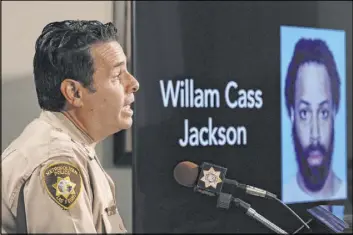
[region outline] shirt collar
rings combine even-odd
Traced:
[[[68,134],[73,140],[89,146],[93,148],[94,148],[96,144],[90,136],[67,117],[62,113],[60,112],[54,112],[43,110],[40,115],[40,119],[41,119],[47,122],[54,127],[60,129],[64,132]]]

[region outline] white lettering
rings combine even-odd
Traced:
[[[236,127],[231,126],[229,127],[222,127],[224,126],[217,127],[213,126],[213,120],[210,116],[208,119],[208,123],[207,127],[201,127],[199,131],[198,128],[193,126],[189,127],[189,120],[187,119],[184,120],[184,137],[179,139],[179,144],[181,147],[192,146],[217,146],[232,145],[230,146],[237,145],[247,145],[247,131],[244,126]]]
[[[164,81],[160,79],[160,87],[162,98],[163,106],[168,108],[170,100],[173,108],[178,106],[182,108],[216,108],[220,107],[220,92],[216,89],[206,89],[194,88],[194,83],[193,79],[186,79],[183,81],[176,81],[174,84],[172,80],[167,81],[166,86]]]
[[[250,90],[241,89],[237,91],[237,97],[236,99],[232,101],[230,100],[230,96],[232,89],[236,90],[238,89],[238,85],[235,81],[230,81],[227,85],[225,89],[225,100],[228,107],[232,109],[239,108],[247,108],[251,109],[255,107],[255,108],[259,109],[263,107],[262,91],[260,90],[254,90],[250,89]]]
[[[164,107],[168,107],[169,101],[171,98],[172,100],[172,106],[175,107],[177,106],[178,99],[180,86],[178,81],[175,90],[171,80],[168,81],[167,90],[166,92],[165,89],[164,82],[162,79],[160,82],[160,87],[162,95],[163,103]]]
[[[233,109],[237,107],[237,101],[231,102],[229,98],[230,94],[230,89],[232,88],[237,89],[238,86],[236,82],[232,81],[230,81],[227,85],[225,91],[225,99],[227,104],[229,108]]]

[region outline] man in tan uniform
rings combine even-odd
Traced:
[[[43,111],[40,116],[29,124],[18,138],[14,140],[2,155],[2,233],[127,233],[117,209],[114,183],[101,166],[94,149],[96,143],[117,132],[132,127],[132,112],[130,105],[134,100],[134,94],[138,89],[139,85],[135,78],[127,71],[125,54],[116,39],[117,30],[111,23],[105,24],[95,21],[64,21],[50,23],[43,30],[37,41],[34,59],[34,76],[39,104]]]

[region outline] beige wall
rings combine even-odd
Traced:
[[[45,25],[52,21],[58,21],[66,19],[83,19],[87,20],[94,19],[100,20],[104,22],[113,20],[112,1],[93,1],[81,2],[77,1],[55,2],[42,1],[38,2],[32,1],[25,2],[17,1],[13,2],[5,1],[2,4],[2,53],[3,57],[2,64],[2,73],[5,81],[10,77],[5,75],[20,75],[32,73],[32,61],[34,50],[34,44],[36,39]]]
[[[113,21],[113,1],[66,1],[58,2],[42,1],[14,2],[6,1],[2,3],[2,45],[1,49],[2,57],[2,141],[2,151],[6,148],[9,143],[20,134],[24,127],[34,118],[38,116],[40,110],[37,102],[32,71],[32,65],[35,41],[39,35],[44,26],[50,22],[71,19],[98,20],[104,22]],[[131,233],[132,221],[132,193],[131,170],[128,168],[118,168],[114,167],[112,162],[113,152],[112,138],[108,138],[102,143],[97,146],[97,152],[108,172],[117,184],[117,191],[119,211],[123,218],[127,228]]]

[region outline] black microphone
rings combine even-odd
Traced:
[[[221,179],[225,179],[226,168],[221,167],[213,165],[211,166],[204,162],[201,172],[199,174],[198,166],[191,162],[186,161],[178,164],[174,169],[174,177],[177,182],[182,185],[188,187],[194,187],[195,191],[206,194],[210,196],[214,196],[218,195],[217,207],[226,209],[230,209],[229,208],[232,201],[236,206],[245,210],[245,214],[253,218],[264,225],[268,228],[275,232],[279,234],[289,234],[277,226],[258,213],[247,203],[238,198],[234,198],[231,194],[224,193],[222,192],[223,180]]]
[[[233,185],[245,191],[245,193],[256,196],[272,199],[277,199],[277,196],[274,194],[259,188],[244,184],[240,183],[236,180],[228,179],[225,176],[228,169],[211,163],[203,162],[200,167],[194,163],[188,161],[184,161],[179,163],[174,170],[174,176],[177,182],[182,185],[189,187],[194,187],[194,190],[202,193],[214,196],[220,193],[222,189],[224,183]]]
[[[177,182],[181,185],[188,187],[193,187],[194,191],[209,195],[210,196],[214,196],[222,194],[222,188],[224,183],[234,185],[239,188],[244,190],[248,194],[265,198],[273,199],[278,202],[291,212],[308,230],[311,230],[308,224],[288,206],[280,200],[278,199],[276,195],[267,191],[255,187],[240,183],[235,180],[227,179],[225,176],[228,169],[211,163],[203,162],[200,167],[196,164],[187,160],[182,162],[178,163],[174,169],[174,177]]]

